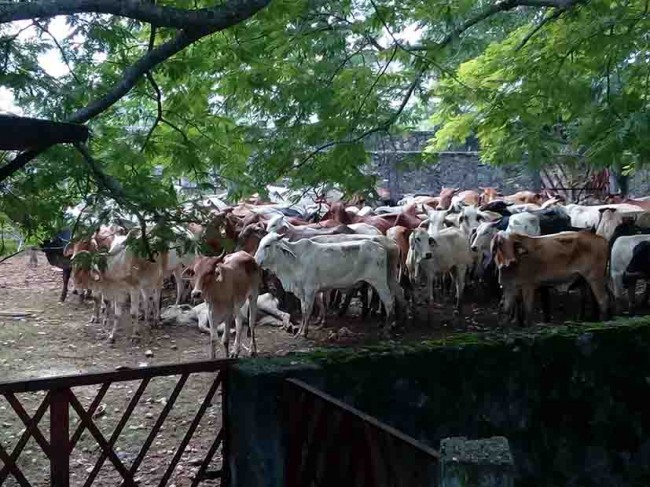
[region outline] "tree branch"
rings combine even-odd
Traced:
[[[70,123],[84,123],[105,111],[127,94],[146,73],[169,58],[200,39],[211,34],[236,24],[250,17],[266,6],[272,0],[233,0],[226,5],[219,8],[229,15],[223,14],[220,23],[213,24],[209,29],[186,31],[181,31],[172,39],[149,51],[125,71],[121,79],[102,97],[90,103],[70,116],[66,121]],[[24,166],[49,147],[48,146],[21,153],[10,162],[0,168],[0,182],[9,177]],[[20,6],[38,5],[38,3],[28,3],[10,4]],[[8,4],[0,4],[0,21],[2,18],[2,11]]]
[[[146,71],[146,77],[156,94],[157,110],[157,115],[155,120],[147,134],[142,146],[140,152],[144,151],[150,139],[150,138],[157,126],[163,118],[162,95],[160,88],[156,82],[151,71]],[[156,26],[151,26],[148,48],[149,52],[153,50],[155,41],[156,30]]]
[[[112,198],[117,202],[130,210],[137,218],[140,225],[145,253],[151,262],[155,261],[154,256],[151,250],[146,233],[146,221],[138,207],[128,200],[120,183],[113,177],[105,173],[97,161],[93,158],[85,144],[79,143],[74,143],[75,147],[80,153],[93,174],[99,186],[109,193]]]
[[[62,15],[72,15],[84,13],[92,13],[109,14],[129,18],[160,27],[171,27],[180,29],[219,30],[238,22],[250,16],[250,9],[257,11],[269,4],[270,0],[237,0],[207,8],[192,10],[156,5],[149,2],[134,0],[42,0],[38,1],[18,2],[0,2],[0,23]]]
[[[529,40],[537,34],[546,24],[559,18],[567,10],[563,9],[557,9],[550,15],[546,16],[524,37],[520,43],[516,48],[515,51],[519,51],[527,44]]]

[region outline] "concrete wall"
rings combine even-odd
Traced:
[[[444,343],[393,344],[365,349],[361,352],[332,350],[277,358],[240,361],[233,372],[229,404],[234,420],[230,433],[232,453],[229,463],[233,473],[233,485],[281,487],[283,480],[284,430],[280,421],[282,410],[280,395],[283,378],[293,375],[436,448],[442,438],[455,436],[482,438],[502,435],[509,439],[515,461],[518,485],[572,485],[577,486],[650,485],[650,321],[645,319],[619,325],[563,328],[505,338],[499,336],[465,337]]]

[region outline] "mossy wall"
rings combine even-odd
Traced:
[[[451,436],[484,437],[503,435],[509,439],[518,471],[518,484],[527,486],[650,485],[650,321],[640,320],[614,325],[555,329],[537,334],[502,337],[466,337],[445,343],[423,343],[413,346],[390,344],[360,351],[324,351],[282,359],[245,361],[239,367],[232,384],[233,388],[246,377],[247,385],[241,392],[255,390],[256,396],[247,395],[258,410],[245,424],[253,425],[253,416],[263,414],[267,437],[259,450],[265,458],[262,463],[254,454],[249,460],[259,463],[275,481],[269,482],[261,475],[252,483],[244,482],[236,485],[282,485],[282,474],[277,472],[276,463],[282,463],[283,447],[282,430],[277,414],[281,409],[279,389],[283,377],[296,375],[344,401],[436,448],[442,438]],[[251,467],[251,461],[235,465],[230,465],[240,472]],[[254,441],[254,434],[239,442],[241,448]]]

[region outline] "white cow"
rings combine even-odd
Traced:
[[[602,205],[587,206],[574,204],[565,205],[565,209],[571,220],[571,226],[578,228],[597,228],[600,220],[601,215],[600,211],[601,209],[610,208],[623,212],[639,212],[640,208],[636,205],[624,204]]]
[[[541,234],[539,217],[530,213],[524,212],[516,214],[510,216],[506,233],[517,233],[532,236],[538,236]]]
[[[397,288],[397,266],[393,270],[389,254],[384,246],[370,239],[360,239],[336,243],[319,243],[307,238],[291,243],[274,232],[262,238],[254,259],[259,265],[272,271],[280,280],[285,291],[293,293],[301,301],[302,319],[299,334],[307,336],[309,318],[312,311],[316,294],[320,291],[351,288],[358,283],[365,282],[371,285],[376,291],[385,307],[387,316],[387,324],[391,325],[394,318],[394,298],[391,288]]]
[[[407,258],[410,273],[416,281],[422,272],[426,275],[429,300],[433,301],[433,283],[436,276],[442,274],[451,272],[456,286],[456,307],[460,311],[462,296],[464,291],[466,272],[473,263],[474,259],[470,251],[467,236],[459,229],[452,228],[443,230],[434,236],[429,235],[425,230],[420,228],[413,231],[409,239],[409,254]]]

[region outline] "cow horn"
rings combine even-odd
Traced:
[[[226,252],[225,248],[223,248],[221,253],[218,257],[218,259],[223,259],[225,257],[226,253]]]

